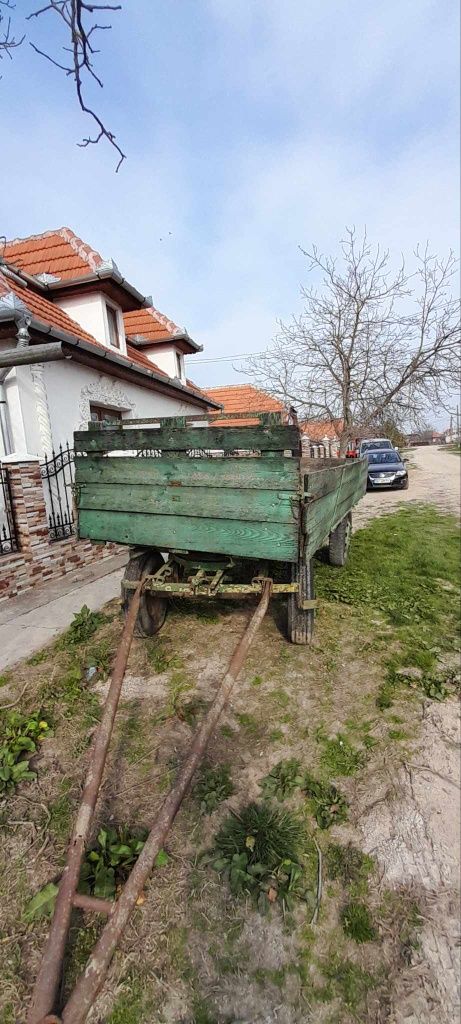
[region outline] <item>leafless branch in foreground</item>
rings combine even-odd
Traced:
[[[12,59],[12,51],[20,46],[23,42],[25,37],[24,35],[18,40],[12,35],[11,16],[4,13],[1,8],[7,9],[9,11],[14,10],[15,5],[8,0],[0,0],[0,60],[6,55]]]
[[[356,431],[375,429],[389,420],[400,428],[420,427],[435,406],[446,408],[458,380],[460,331],[459,304],[452,294],[458,262],[452,252],[444,259],[431,255],[428,248],[415,251],[415,268],[411,274],[407,272],[403,260],[397,269],[393,271],[389,253],[371,245],[365,235],[359,241],[354,230],[348,230],[341,244],[341,260],[323,256],[315,246],[306,254],[309,271],[323,278],[319,289],[312,287],[303,288],[304,310],[288,324],[282,324],[271,348],[261,356],[252,358],[247,372],[258,386],[296,408],[306,418],[335,424],[343,452]]]
[[[52,0],[29,15],[27,20],[40,17],[50,12],[62,20],[68,32],[69,46],[62,47],[66,56],[62,62],[51,54],[43,51],[32,42],[30,44],[36,53],[45,58],[74,80],[80,109],[93,120],[96,126],[96,133],[83,139],[79,146],[84,147],[98,143],[105,138],[120,156],[115,170],[118,171],[126,156],[116,141],[115,135],[108,129],[99,115],[87,102],[84,97],[85,82],[89,79],[93,79],[101,89],[104,85],[94,69],[93,62],[94,57],[99,51],[95,49],[93,41],[96,33],[110,29],[112,25],[99,23],[93,19],[99,12],[116,11],[121,10],[121,5],[87,2],[83,0]]]

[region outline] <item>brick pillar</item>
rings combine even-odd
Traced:
[[[39,461],[38,457],[26,454],[22,455],[13,454],[3,459],[3,464],[8,466],[13,509],[16,524],[19,547],[22,555],[26,560],[37,562],[37,572],[40,573],[41,568],[40,564],[48,548],[48,536],[47,515]]]

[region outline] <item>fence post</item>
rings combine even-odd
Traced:
[[[39,561],[41,556],[48,547],[48,531],[45,501],[38,457],[26,453],[20,454],[15,453],[2,459],[2,464],[8,467],[12,503],[15,520],[18,545],[22,555],[27,560]]]

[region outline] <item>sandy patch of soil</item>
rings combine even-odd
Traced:
[[[420,742],[411,759],[404,762],[392,781],[399,798],[393,801],[378,800],[361,822],[363,848],[375,856],[381,868],[383,880],[392,887],[416,885],[424,908],[419,950],[415,951],[411,971],[404,974],[393,995],[394,1024],[431,1024],[435,1019],[441,1024],[458,1024],[460,1012],[459,844],[460,836],[460,718],[458,705],[451,701],[441,705],[428,704],[424,709]]]

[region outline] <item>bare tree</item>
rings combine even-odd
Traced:
[[[248,372],[256,384],[298,409],[304,417],[336,423],[343,452],[356,427],[369,430],[390,419],[399,427],[419,426],[433,407],[445,405],[455,385],[459,356],[459,304],[451,294],[457,262],[452,252],[443,261],[431,255],[428,248],[415,251],[416,269],[409,275],[403,262],[393,271],[389,253],[371,245],[365,234],[362,240],[357,240],[355,230],[348,230],[341,244],[342,260],[322,255],[316,247],[305,253],[310,273],[322,274],[322,286],[303,288],[304,310],[288,324],[280,323],[280,331],[269,350],[250,361]]]
[[[66,57],[60,61],[57,54],[43,51],[32,40],[28,41],[35,52],[48,60],[74,82],[78,103],[84,114],[88,115],[95,125],[95,133],[84,138],[78,145],[86,147],[106,139],[118,154],[116,172],[125,158],[113,132],[107,127],[99,114],[90,106],[85,98],[85,86],[91,79],[102,89],[103,83],[94,68],[94,58],[100,52],[94,46],[95,33],[110,30],[111,24],[100,24],[95,20],[101,12],[112,12],[121,10],[121,4],[100,3],[82,0],[50,0],[42,7],[26,15],[26,21],[35,20],[49,14],[58,19],[65,26],[66,44],[61,48]],[[6,19],[0,8],[0,59],[5,53],[12,57],[12,50],[24,43],[25,33],[18,41],[12,36],[11,15]],[[12,11],[16,6],[9,0],[0,0],[0,5]]]

